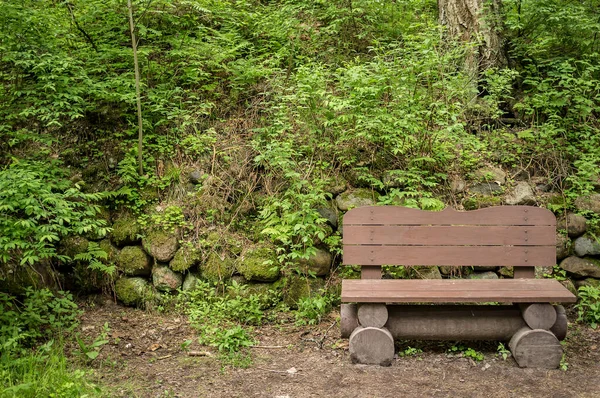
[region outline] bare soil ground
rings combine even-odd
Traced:
[[[194,331],[187,323],[185,316],[176,314],[155,314],[107,303],[86,307],[80,328],[86,339],[91,340],[100,334],[104,323],[108,322],[110,329],[110,343],[104,346],[99,357],[92,364],[97,381],[110,396],[123,397],[418,397],[600,397],[600,331],[570,322],[569,335],[565,345],[568,370],[520,369],[512,359],[502,360],[496,351],[497,343],[463,343],[484,353],[486,358],[480,362],[447,353],[453,342],[400,342],[399,349],[405,349],[409,344],[424,351],[416,356],[399,358],[389,367],[355,365],[350,362],[346,339],[341,339],[335,311],[317,327],[296,327],[291,319],[279,325],[267,325],[256,330],[259,347],[251,348],[252,363],[247,369],[223,365],[214,350],[197,345]],[[208,351],[212,356],[189,356],[190,350],[200,354]],[[194,341],[186,350],[181,347],[186,340]]]

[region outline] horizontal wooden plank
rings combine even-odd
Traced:
[[[556,262],[555,246],[364,246],[345,245],[343,249],[343,263],[347,265],[404,265],[408,266],[417,265],[460,266],[554,266]]]
[[[359,226],[349,225],[344,228],[343,242],[347,245],[371,244],[392,245],[398,245],[459,246],[463,245],[492,246],[521,245],[525,246],[548,245],[555,245],[556,234],[555,227],[549,226]]]
[[[440,212],[434,212],[397,206],[372,206],[355,208],[349,211],[344,215],[344,226],[349,225],[503,225],[542,226],[556,226],[556,219],[552,212],[546,209],[530,206],[500,206],[464,212],[459,212],[449,207]]]
[[[342,280],[342,302],[404,303],[498,302],[529,303],[547,303],[551,302],[568,303],[575,303],[577,298],[557,281],[550,279],[505,279],[501,280]]]

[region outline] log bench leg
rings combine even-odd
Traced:
[[[513,335],[509,343],[510,350],[518,365],[524,368],[535,368],[556,369],[560,364],[563,352],[562,347],[556,336],[550,331],[539,329],[532,329],[528,327],[523,327]]]
[[[352,361],[356,363],[374,365],[388,366],[392,363],[395,351],[394,340],[389,331],[385,328],[366,327],[358,326],[352,333],[349,340],[349,350]]]
[[[567,319],[563,306],[553,306],[550,304],[519,304],[523,318],[527,326],[520,329],[514,334],[509,343],[509,347],[513,356],[520,367],[524,367],[554,369],[558,367],[562,358],[563,350],[559,341],[565,338],[567,330]]]
[[[357,307],[342,309],[342,327],[347,329],[353,326],[355,321],[351,321],[349,317],[355,316],[360,326],[355,327],[349,338],[349,349],[352,361],[355,363],[388,366],[392,363],[395,350],[394,339],[388,329],[384,327],[388,320],[388,311],[385,304],[367,304],[359,304]]]

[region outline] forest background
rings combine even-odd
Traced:
[[[465,210],[503,203],[502,194],[523,178],[542,190],[533,201],[561,216],[572,210],[585,217],[590,235],[597,236],[600,213],[576,206],[579,197],[594,198],[600,186],[600,62],[600,2],[557,0],[398,0],[268,1],[155,0],[133,1],[132,13],[140,74],[142,115],[141,142],[136,107],[136,82],[127,2],[120,0],[0,0],[0,310],[0,377],[10,394],[20,390],[35,395],[44,384],[27,379],[51,367],[48,385],[65,387],[64,397],[95,390],[82,373],[71,373],[58,336],[75,329],[78,310],[66,288],[80,295],[102,292],[114,296],[116,283],[129,271],[121,268],[101,238],[117,235],[117,221],[136,228],[123,232],[134,243],[157,231],[175,236],[191,265],[217,263],[216,278],[198,276],[200,294],[184,298],[191,321],[210,312],[215,322],[198,326],[205,342],[235,353],[252,339],[242,326],[234,337],[218,335],[223,322],[262,323],[261,310],[277,306],[293,278],[302,275],[311,294],[286,306],[298,309],[298,322],[314,322],[336,302],[336,278],[355,272],[339,266],[341,234],[333,198],[346,190],[368,190],[372,202],[438,210],[448,205]],[[265,292],[246,294],[233,310],[219,292],[243,290],[232,276],[242,272],[226,258],[264,248],[269,249],[263,273],[275,272],[284,281]],[[309,259],[326,250],[333,273],[323,286],[328,294],[317,294]],[[177,300],[146,285],[129,304],[162,310]],[[465,188],[471,182],[494,182],[496,169],[506,170],[507,181],[498,194],[479,195]],[[92,360],[96,349],[80,341],[80,351]],[[411,270],[389,271],[392,277],[411,277]],[[600,321],[598,304],[587,319]],[[588,296],[599,299],[599,290],[587,289]],[[47,366],[53,359],[62,366]]]

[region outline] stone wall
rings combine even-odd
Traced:
[[[211,283],[233,279],[257,291],[280,290],[287,304],[293,308],[299,299],[325,286],[325,282],[337,260],[323,243],[316,241],[317,251],[308,259],[297,261],[295,268],[301,274],[318,276],[308,282],[298,274],[282,278],[274,246],[267,243],[255,243],[244,237],[217,230],[207,233],[202,245],[180,244],[180,231],[149,230],[143,231],[132,216],[125,213],[114,217],[112,224],[113,232],[109,237],[99,241],[99,245],[110,255],[106,262],[116,264],[120,276],[115,285],[117,298],[126,305],[141,305],[150,298],[179,289],[190,290],[202,279]],[[579,286],[600,286],[600,244],[590,230],[587,219],[583,216],[569,212],[557,219],[556,251],[557,263],[567,277],[562,283],[574,293]],[[450,179],[450,188],[459,200],[458,210],[469,210],[496,205],[536,205],[553,200],[544,184],[533,184],[527,181],[517,181],[510,189],[506,188],[506,176],[499,168],[487,167],[475,172],[476,181],[470,184],[459,178]],[[342,224],[343,214],[353,207],[376,205],[380,194],[370,188],[351,188],[346,180],[341,179],[328,188],[334,198],[328,205],[316,210],[327,220],[330,232],[338,231],[343,234]],[[429,279],[460,277],[475,279],[512,278],[513,270],[509,267],[475,267],[471,268],[435,267],[413,267],[408,272],[411,277]],[[600,193],[579,198],[576,202],[578,213],[600,215]],[[86,247],[86,242],[79,239],[64,242],[72,256]],[[536,276],[541,277],[558,274],[556,268],[537,268]],[[398,273],[391,268],[383,276],[387,278],[397,277]],[[392,177],[383,179],[387,187],[395,187]],[[80,267],[80,280],[85,277],[84,268]]]

